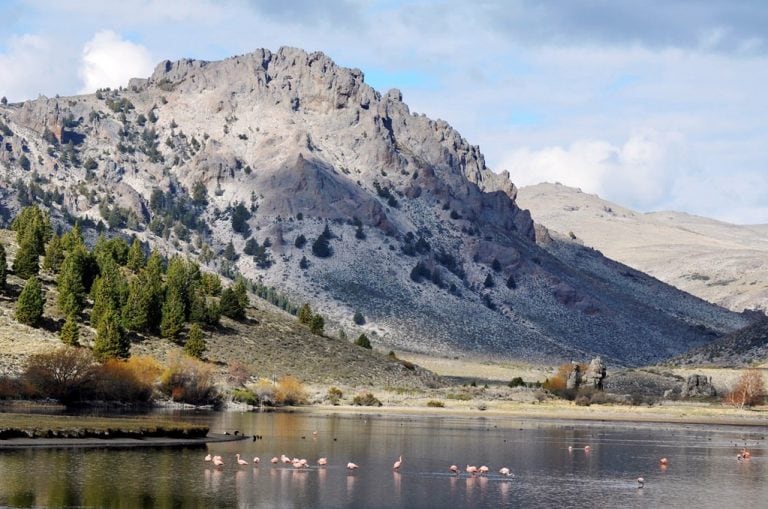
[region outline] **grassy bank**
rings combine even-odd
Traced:
[[[0,439],[19,438],[102,438],[201,438],[207,435],[209,429],[206,425],[138,418],[104,418],[23,414],[0,413]]]

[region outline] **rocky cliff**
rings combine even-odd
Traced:
[[[598,354],[612,362],[645,363],[674,355],[747,324],[745,318],[685,294],[577,244],[536,229],[529,213],[516,205],[517,190],[506,174],[491,172],[479,151],[447,123],[410,112],[397,89],[381,94],[366,84],[362,71],[339,67],[325,55],[284,47],[275,53],[262,50],[216,62],[189,60],[160,63],[148,79],[132,79],[127,88],[74,97],[36,100],[0,107],[2,143],[0,158],[5,185],[1,201],[10,212],[30,200],[45,203],[63,223],[88,218],[123,234],[136,234],[167,253],[181,251],[227,274],[240,273],[281,289],[297,302],[306,301],[325,316],[331,333],[341,329],[352,338],[365,331],[376,346],[435,354],[489,356],[551,362]],[[224,250],[230,240],[239,259]]]

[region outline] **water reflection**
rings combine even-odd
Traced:
[[[762,430],[713,430],[676,427],[569,425],[513,420],[362,417],[236,413],[183,416],[185,419],[208,420],[215,431],[234,430],[264,436],[263,440],[213,444],[206,448],[112,450],[80,449],[0,450],[0,506],[25,507],[149,507],[411,507],[618,507],[695,506],[699,508],[732,506],[735,499],[745,506],[761,506],[768,497],[765,479],[768,469]],[[282,454],[308,459],[311,467],[299,469],[281,463],[274,465],[265,459]],[[468,462],[492,467],[488,476],[468,476],[462,469]],[[206,452],[222,455],[226,465],[218,470],[202,460]],[[408,460],[397,473],[392,471],[392,451],[407,453]],[[746,440],[753,453],[752,460],[739,462],[734,458]],[[237,467],[235,453],[251,458],[261,456],[265,462]],[[497,473],[500,466],[508,466],[516,475],[508,479]],[[344,465],[351,459],[362,467],[348,472]],[[452,463],[462,467],[458,477],[447,472]],[[315,467],[318,457],[328,457],[328,467]],[[647,488],[639,490],[635,478],[645,476]],[[660,457],[671,458],[667,469],[658,463]]]

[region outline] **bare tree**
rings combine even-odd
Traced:
[[[766,394],[764,379],[760,371],[756,369],[747,369],[742,374],[731,391],[726,395],[725,402],[732,405],[737,406],[742,409],[746,406],[752,406],[760,403],[764,401]]]

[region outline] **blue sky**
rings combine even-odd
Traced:
[[[339,64],[363,69],[367,82],[382,92],[391,87],[400,88],[412,111],[447,120],[471,142],[480,146],[493,170],[509,170],[516,185],[556,180],[642,211],[673,209],[739,223],[768,223],[768,2],[735,0],[694,1],[534,0],[418,1],[350,0],[329,1],[297,0],[124,0],[117,2],[98,0],[0,0],[0,93],[12,101],[57,94],[66,95],[127,83],[128,77],[148,75],[159,60],[183,58],[218,59],[263,47],[275,50],[284,44],[327,53]]]

